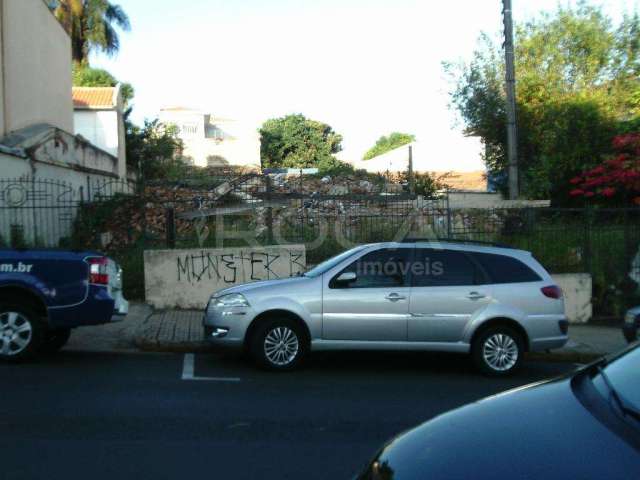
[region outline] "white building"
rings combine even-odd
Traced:
[[[160,119],[163,123],[176,125],[179,130],[179,136],[183,140],[185,147],[184,155],[192,159],[194,165],[202,167],[211,166],[237,166],[251,168],[260,168],[260,137],[256,127],[234,120],[218,117],[196,110],[177,107],[175,108],[165,108],[160,111]]]
[[[359,160],[351,163],[355,168],[374,173],[390,173],[407,172],[409,165],[409,148],[411,148],[413,168],[415,173],[429,173],[437,177],[449,174],[447,181],[451,188],[467,190],[477,190],[486,191],[487,187],[486,172],[486,167],[482,159],[482,144],[479,138],[473,137],[460,137],[455,148],[449,156],[434,155],[428,143],[415,142],[395,149],[368,160]]]
[[[73,87],[74,121],[74,133],[81,136],[95,146],[118,158],[119,170],[119,176],[124,179],[126,175],[126,150],[125,146],[124,105],[120,85],[113,87]]]
[[[8,241],[14,232],[20,232],[27,243],[54,246],[71,234],[79,201],[91,200],[108,192],[127,190],[125,161],[116,150],[107,151],[106,145],[96,146],[90,140],[74,134],[74,110],[72,96],[72,73],[71,40],[44,0],[0,0],[0,240]]]

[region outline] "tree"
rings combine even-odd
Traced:
[[[333,155],[341,151],[342,136],[334,132],[330,126],[321,122],[308,119],[300,114],[292,114],[284,117],[267,120],[260,129],[261,141],[261,160],[263,168],[310,168],[317,167],[322,173],[337,169],[347,166]]]
[[[394,132],[387,136],[381,136],[373,147],[366,152],[363,158],[366,160],[370,159],[415,141],[415,136],[410,134]]]
[[[633,203],[640,206],[640,132],[616,136],[612,142],[616,154],[596,167],[585,172],[569,181],[574,189],[569,193],[572,197],[585,199],[592,202],[626,204]]]
[[[88,65],[89,54],[93,51],[99,50],[109,55],[114,55],[119,51],[120,45],[119,37],[116,27],[126,32],[131,28],[128,16],[121,7],[106,0],[57,0],[52,3],[52,8],[56,16],[70,36],[72,45],[72,57],[75,64]]]
[[[135,90],[131,84],[119,82],[112,74],[105,70],[101,69],[96,69],[86,66],[79,65],[73,67],[73,85],[83,87],[114,87],[120,83],[125,106],[130,106],[135,94]]]
[[[146,120],[144,126],[140,127],[127,120],[125,124],[126,128],[126,139],[127,163],[141,173],[145,179],[156,179],[179,178],[187,170],[187,165],[182,155],[184,146],[182,141],[178,136],[178,127],[171,125],[166,125],[156,119],[151,121]]]
[[[611,153],[611,140],[623,127],[623,123],[633,122],[637,115],[637,94],[640,83],[640,19],[637,14],[625,16],[617,28],[600,8],[580,2],[576,8],[562,7],[516,27],[516,58],[519,161],[523,194],[532,198],[550,198],[557,204],[568,198],[568,180],[581,171],[597,165],[603,156]],[[480,137],[485,145],[485,162],[491,175],[506,186],[506,131],[504,83],[504,65],[500,45],[484,33],[470,62],[465,64],[445,64],[445,69],[452,78],[451,105],[461,116],[466,134]]]

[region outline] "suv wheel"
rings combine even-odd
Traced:
[[[255,360],[263,367],[274,370],[290,370],[294,368],[299,364],[306,353],[307,349],[306,337],[303,331],[294,321],[287,319],[269,321],[259,327],[254,334],[251,340],[251,352]]]
[[[504,326],[498,326],[496,327],[491,327],[482,332],[475,340],[472,346],[472,355],[474,363],[482,373],[492,376],[504,376],[513,372],[519,368],[521,364],[524,351],[523,345],[524,343],[520,334],[511,328]]]
[[[56,329],[54,330],[50,330],[46,332],[44,340],[40,348],[40,352],[45,353],[54,353],[58,351],[64,347],[70,338],[71,334],[71,329]]]
[[[42,342],[43,334],[43,326],[37,314],[27,307],[8,305],[0,305],[0,360],[11,361],[19,361],[27,359],[33,356]]]

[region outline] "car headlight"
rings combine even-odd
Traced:
[[[246,298],[241,294],[234,293],[232,294],[223,295],[212,299],[213,305],[216,307],[248,307],[249,304]]]
[[[625,317],[625,323],[630,324],[634,324],[636,320],[636,316],[635,313],[631,312],[628,312]]]

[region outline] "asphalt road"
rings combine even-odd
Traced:
[[[303,370],[283,375],[259,371],[239,359],[209,355],[180,355],[65,351],[28,365],[0,365],[0,479],[168,479],[203,478],[230,479],[349,479],[389,437],[443,412],[495,393],[572,370],[571,364],[527,363],[517,376],[507,379],[490,379],[477,375],[462,356],[410,354],[325,354],[314,356]]]

